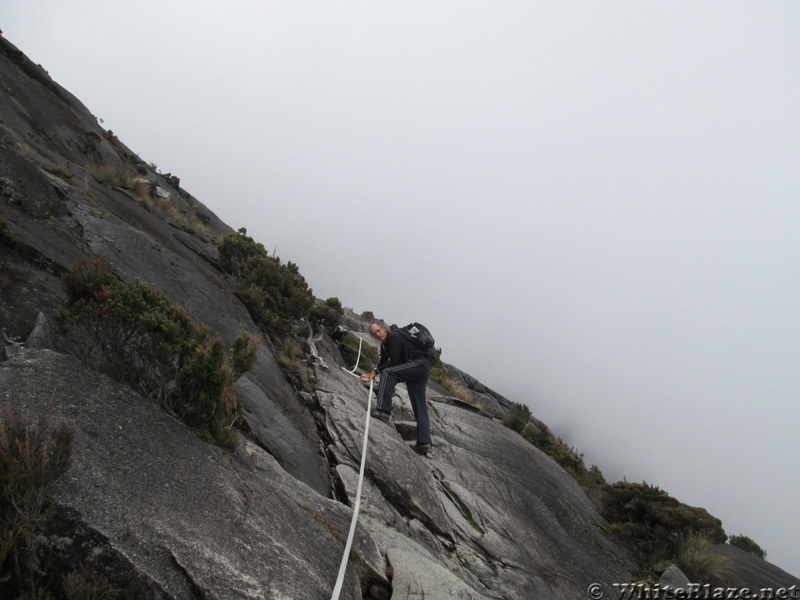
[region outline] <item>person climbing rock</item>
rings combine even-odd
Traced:
[[[388,423],[391,416],[392,398],[397,382],[405,382],[417,424],[417,442],[413,450],[422,455],[426,455],[431,447],[430,423],[426,401],[426,388],[432,365],[430,359],[416,348],[400,333],[391,329],[381,322],[372,322],[369,329],[372,336],[381,342],[379,364],[373,371],[360,377],[364,381],[373,380],[380,374],[380,382],[378,387],[376,407],[371,411],[371,416]]]

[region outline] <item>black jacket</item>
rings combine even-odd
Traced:
[[[385,342],[381,344],[379,363],[375,370],[379,372],[385,369],[404,363],[416,358],[414,350],[406,339],[401,334],[396,331],[390,331]]]

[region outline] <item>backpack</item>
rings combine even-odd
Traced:
[[[429,358],[433,358],[435,351],[434,347],[435,341],[429,330],[424,325],[414,322],[402,327],[392,325],[390,329],[399,333],[405,338],[418,353]]]

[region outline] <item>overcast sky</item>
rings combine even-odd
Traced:
[[[231,0],[227,2],[146,0],[131,3],[82,0],[4,0],[0,23],[6,37],[68,89],[144,160],[181,177],[182,186],[226,221],[298,265],[318,297],[337,296],[345,305],[400,324],[417,319],[431,327],[445,359],[532,411],[613,480],[646,481],[722,519],[727,534],[748,534],[768,552],[768,560],[800,576],[797,461],[800,454],[800,264],[800,3],[794,0],[542,1]]]

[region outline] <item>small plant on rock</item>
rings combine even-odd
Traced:
[[[238,401],[232,386],[232,372],[225,357],[222,339],[216,338],[209,344],[198,347],[178,376],[178,391],[176,403],[179,402],[178,410],[186,423],[192,427],[207,441],[229,448],[235,447],[236,439],[234,427],[238,419]]]
[[[197,326],[185,310],[177,306],[165,295],[153,287],[136,280],[122,281],[117,278],[107,261],[102,259],[92,262],[83,261],[62,277],[67,299],[65,306],[55,315],[63,330],[74,330],[86,335],[75,340],[83,357],[109,375],[133,386],[146,395],[155,398],[166,405],[170,405],[177,375],[207,336],[207,330]]]
[[[72,183],[72,175],[69,169],[66,165],[62,164],[52,166],[44,167],[44,170],[68,183]]]
[[[65,304],[56,317],[63,331],[70,332],[75,351],[84,361],[120,381],[159,401],[168,411],[185,421],[206,439],[212,440],[223,447],[230,447],[234,441],[231,426],[238,421],[239,409],[231,384],[231,373],[219,339],[206,344],[208,330],[196,324],[187,311],[176,305],[162,292],[137,280],[125,281],[118,279],[106,261],[101,259],[93,262],[81,262],[62,277],[67,298]]]
[[[314,303],[313,295],[296,264],[289,262],[283,265],[279,258],[268,255],[263,245],[257,242],[241,230],[240,232],[226,236],[218,248],[221,268],[229,275],[234,287],[234,292],[248,309],[254,321],[266,334],[280,338],[291,331],[293,322],[306,316]]]
[[[520,403],[514,403],[503,420],[503,423],[508,427],[522,434],[523,431],[530,421],[531,412],[529,407],[527,405]]]
[[[676,562],[678,566],[692,582],[703,584],[710,584],[718,586],[731,582],[734,572],[728,557],[715,551],[711,540],[704,536],[695,534],[688,537],[676,557]]]
[[[311,307],[309,311],[309,319],[316,330],[324,329],[330,332],[334,332],[338,326],[341,318],[344,313],[341,303],[337,297],[332,297]]]
[[[747,536],[743,535],[733,535],[728,539],[729,544],[740,549],[750,553],[764,560],[766,559],[767,555],[766,551],[759,546],[756,542]]]
[[[109,187],[129,187],[136,174],[133,168],[126,164],[122,163],[107,163],[99,165],[93,165],[89,167],[90,171],[99,182]]]
[[[252,368],[256,361],[259,345],[258,338],[246,330],[243,331],[235,338],[233,346],[233,372],[235,379]]]
[[[0,416],[0,595],[5,598],[37,597],[40,592],[36,577],[30,566],[32,551],[29,546],[36,529],[51,516],[52,510],[47,503],[49,491],[54,481],[66,471],[70,461],[73,433],[64,422],[54,426],[50,422],[47,411],[34,421],[14,412],[8,406]]]

